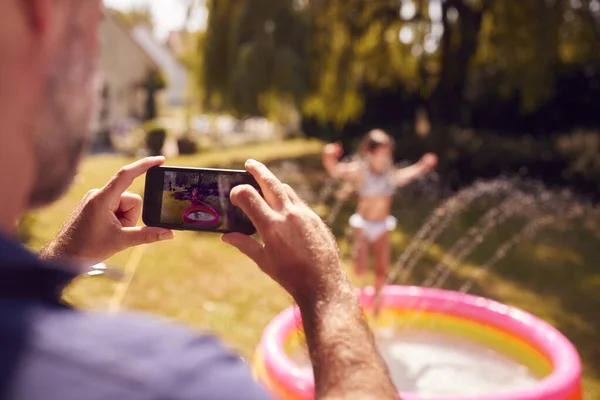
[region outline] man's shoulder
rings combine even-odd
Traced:
[[[241,393],[247,399],[263,399],[268,397],[253,380],[249,368],[241,358],[226,348],[213,336],[196,334],[184,326],[161,321],[142,315],[135,314],[112,316],[94,313],[88,313],[67,309],[36,308],[29,312],[29,329],[22,373],[24,378],[32,380],[32,370],[45,370],[48,384],[44,391],[52,391],[56,387],[51,383],[61,381],[61,387],[68,387],[68,381],[87,382],[90,387],[102,387],[108,397],[135,398],[195,399],[199,398],[232,399],[239,398]]]
[[[156,378],[160,385],[164,398],[185,399],[209,398],[232,399],[243,397],[247,399],[264,399],[268,397],[253,379],[250,368],[240,356],[224,346],[222,342],[211,334],[199,334],[182,325],[161,321],[142,315],[129,314],[116,317],[89,315],[85,318],[96,319],[100,325],[111,326],[109,334],[113,337],[105,345],[121,350],[129,360],[136,359],[134,368],[145,374],[149,372],[156,373]]]
[[[185,327],[141,315],[110,315],[83,312],[59,305],[59,293],[75,277],[74,273],[59,266],[42,263],[32,254],[17,244],[0,236],[0,399],[32,399],[36,398],[70,400],[115,398],[132,400],[167,399],[264,399],[268,396],[253,380],[247,365],[212,336],[197,334]]]

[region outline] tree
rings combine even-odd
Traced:
[[[406,0],[400,3],[396,0],[251,0],[213,0],[208,3],[210,13],[205,52],[204,84],[207,90],[207,104],[239,114],[268,114],[269,105],[287,100],[309,117],[341,128],[351,121],[360,119],[365,108],[366,92],[382,89],[411,93],[428,112],[432,128],[431,137],[439,150],[447,148],[448,127],[469,124],[468,104],[483,94],[519,99],[523,112],[533,112],[553,96],[555,83],[564,66],[599,65],[599,12],[595,0],[501,0]]]
[[[521,105],[524,112],[534,111],[553,96],[555,83],[565,66],[588,66],[599,65],[600,37],[596,35],[597,25],[591,17],[589,2],[580,3],[562,0],[540,2],[535,0],[506,0],[496,3],[484,22],[479,50],[474,69],[477,74],[487,75],[486,86],[494,81],[503,83],[493,85],[499,93],[508,98],[517,92],[521,100]]]
[[[156,69],[152,69],[147,72],[147,76],[145,80],[142,84],[142,87],[146,93],[145,109],[144,114],[144,121],[154,120],[158,116],[157,109],[156,94],[166,87],[166,80],[162,72]]]
[[[242,0],[211,0],[207,5],[210,11],[205,43],[204,85],[206,105],[210,108],[230,111],[239,116],[264,115],[274,109],[273,105],[280,101],[300,102],[305,87],[303,65],[304,35],[302,16],[294,7],[294,0],[256,0],[247,2]]]
[[[115,9],[111,10],[119,19],[126,27],[130,29],[138,25],[142,24],[147,26],[152,29],[154,28],[153,17],[150,9],[148,5],[132,8],[131,10],[125,11]]]
[[[309,116],[341,125],[360,116],[364,105],[361,91],[364,86],[384,86],[407,84],[424,93],[434,93],[438,103],[456,103],[459,108],[470,60],[477,50],[477,39],[483,14],[491,4],[491,0],[476,6],[467,5],[467,0],[451,0],[443,4],[443,39],[438,58],[414,54],[415,44],[404,45],[398,42],[398,34],[407,22],[401,19],[396,1],[386,0],[371,2],[362,0],[300,1],[258,0],[247,2],[233,0],[209,1],[210,14],[208,27],[205,57],[208,61],[204,73],[208,103],[244,114],[264,113],[264,97],[289,98]],[[427,14],[430,1],[421,1],[417,4],[421,18],[413,29],[421,31],[421,36],[427,35],[436,26]],[[433,107],[431,113],[446,121],[456,114],[442,107]],[[459,11],[459,22],[451,23],[447,14]],[[438,74],[436,90],[423,88],[430,85],[434,74]],[[441,67],[426,65],[441,60]],[[428,74],[423,73],[427,67],[431,70]]]

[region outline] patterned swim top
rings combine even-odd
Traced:
[[[393,180],[393,175],[390,171],[380,174],[376,174],[367,169],[364,178],[362,185],[359,192],[360,196],[393,196],[396,190],[396,186]]]

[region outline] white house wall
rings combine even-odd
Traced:
[[[167,103],[174,106],[184,104],[186,94],[188,79],[186,68],[179,62],[170,50],[156,41],[151,32],[146,26],[140,25],[133,28],[131,32],[132,36],[160,68],[163,72],[167,80],[167,87],[164,93],[164,97]]]
[[[126,118],[134,116],[142,117],[144,109],[143,91],[136,89],[146,78],[149,71],[157,67],[153,60],[149,57],[124,28],[112,16],[108,15],[101,24],[101,69],[102,77],[109,90],[109,98],[106,107],[108,107],[108,115],[105,121],[109,128]]]

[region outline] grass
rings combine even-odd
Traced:
[[[174,198],[174,192],[163,192],[161,207],[161,217],[160,221],[163,223],[172,224],[183,224],[183,216],[185,209],[191,206],[191,201],[187,200],[178,200]]]
[[[584,383],[586,398],[600,398],[600,344],[597,339],[600,323],[597,312],[600,307],[600,254],[597,250],[600,243],[600,234],[597,226],[588,226],[595,221],[577,221],[567,224],[556,224],[542,231],[535,240],[523,240],[500,262],[488,272],[482,272],[481,266],[497,247],[514,233],[520,221],[513,220],[492,233],[460,266],[449,278],[445,288],[456,289],[467,280],[473,281],[473,292],[523,308],[550,322],[567,335],[578,348],[585,365]],[[139,267],[123,301],[123,307],[167,317],[197,328],[214,332],[245,357],[251,357],[263,329],[276,314],[291,303],[291,299],[262,273],[245,257],[233,249],[221,243],[218,235],[186,232],[179,232],[173,241],[145,247]],[[290,183],[303,177],[306,194],[320,190],[324,177],[319,161],[320,143],[315,141],[294,140],[225,150],[168,160],[170,165],[210,167],[241,168],[245,159],[252,157],[276,166],[283,160],[295,160],[301,167],[299,172],[288,174]],[[60,201],[48,208],[37,212],[31,245],[37,249],[53,236],[59,226],[88,190],[103,185],[118,168],[132,160],[123,156],[90,156],[83,164],[77,181],[69,193]],[[399,193],[394,212],[401,223],[393,238],[396,257],[440,201],[420,196],[415,197]],[[480,216],[485,207],[476,205],[455,220],[435,244],[427,248],[413,275],[412,283],[420,283],[444,255],[452,243],[466,232]],[[69,289],[68,296],[81,308],[107,309],[117,284],[104,278],[82,278]],[[348,255],[349,244],[345,237],[347,218],[352,211],[352,203],[343,208],[333,227],[344,255]],[[134,250],[128,250],[107,261],[111,266],[125,266]],[[132,191],[142,193],[143,183],[141,179],[134,183]]]
[[[124,299],[123,307],[165,316],[201,329],[213,331],[245,356],[250,357],[260,335],[261,328],[265,326],[273,316],[291,303],[290,298],[259,271],[255,265],[236,250],[222,244],[218,235],[187,232],[178,232],[174,241],[145,247],[143,258]],[[55,204],[36,213],[31,246],[37,249],[53,237],[58,228],[88,190],[101,186],[122,166],[134,160],[126,157],[108,155],[88,157],[82,166],[76,182],[68,194]],[[227,150],[194,156],[180,157],[168,160],[169,165],[205,167],[242,168],[245,160],[250,157],[263,160],[292,159],[318,153],[321,146],[320,142],[296,140]],[[83,308],[107,309],[116,287],[114,282],[101,278],[82,278],[71,287],[67,295],[74,303]],[[119,267],[126,265],[134,250],[127,250],[107,261],[109,265]],[[143,179],[137,179],[130,191],[143,194]]]

